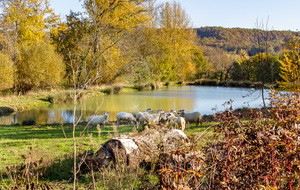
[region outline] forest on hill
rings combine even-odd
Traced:
[[[268,41],[269,45],[269,53],[273,54],[282,53],[283,50],[282,45],[284,44],[285,40],[290,38],[296,35],[296,32],[288,31],[279,31],[256,29],[231,28],[215,27],[202,27],[200,28],[195,28],[196,32],[200,39],[199,44],[203,46],[208,46],[222,49],[224,51],[237,53],[242,49],[246,51],[250,56],[257,55],[259,47],[258,40]]]

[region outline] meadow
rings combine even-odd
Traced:
[[[39,185],[46,184],[53,189],[72,188],[73,182],[73,175],[72,171],[73,165],[73,144],[72,133],[73,127],[70,123],[69,125],[48,125],[26,126],[18,125],[0,126],[0,177],[1,175],[0,189],[5,189],[15,187],[25,187],[29,180],[31,184]],[[132,172],[130,168],[124,167],[123,170],[116,171],[110,168],[100,172],[80,174],[77,185],[79,189],[92,188],[93,184],[98,188],[109,189],[113,188],[134,189],[145,187],[155,187],[158,183],[158,174],[153,170],[146,169],[142,167]],[[138,133],[138,131],[130,125],[123,125],[118,128],[112,125],[106,126],[104,131],[99,128],[88,131],[84,130],[85,125],[79,124],[76,128],[76,132],[77,152],[79,157],[87,152],[95,152],[108,140],[121,134],[134,133]],[[196,127],[193,125],[184,131],[188,136],[199,135],[203,133],[207,127],[215,123],[204,123],[202,127]],[[25,175],[23,169],[28,167],[32,174],[30,177]],[[207,134],[213,134],[209,128],[201,140],[207,139]],[[116,183],[116,177],[118,182]]]

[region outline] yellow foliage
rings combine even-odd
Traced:
[[[7,89],[12,88],[14,83],[14,65],[13,61],[8,58],[10,57],[4,54],[0,53],[0,90],[4,90]]]
[[[26,43],[31,42],[41,42],[45,37],[46,31],[50,29],[53,31],[57,24],[59,17],[55,15],[54,11],[49,8],[48,0],[13,0],[8,2],[7,8],[3,10],[4,14],[3,15],[2,25],[5,25],[7,30],[12,31],[12,35],[18,34],[18,42]]]
[[[152,63],[154,67],[154,73],[159,73],[156,80],[173,80],[190,78],[196,71],[192,58],[193,53],[192,50],[195,46],[196,34],[191,28],[189,19],[185,12],[181,7],[179,3],[173,2],[172,4],[168,3],[164,4],[161,9],[158,20],[156,32],[149,37],[154,39],[157,49],[160,49],[159,54],[156,58],[152,59]]]
[[[56,85],[60,83],[63,77],[64,71],[64,65],[60,56],[56,53],[54,49],[50,44],[44,43],[36,43],[22,47],[21,54],[18,61],[17,66],[17,74],[18,78],[17,82],[20,90],[29,90],[33,88],[37,88],[50,87]]]
[[[98,26],[109,27],[115,29],[122,29],[129,30],[133,28],[144,24],[150,20],[151,18],[148,13],[148,8],[146,5],[144,0],[137,0],[133,1],[129,0],[85,0],[84,5],[88,13],[94,22],[96,22]]]
[[[286,41],[284,48],[284,57],[281,62],[280,60],[281,67],[280,65],[281,70],[281,74],[280,75],[283,80],[283,82],[279,82],[281,88],[287,90],[300,90],[300,40],[297,38],[293,37],[288,41]]]
[[[125,64],[128,63],[122,55],[120,49],[114,46],[112,46],[112,47],[105,51],[102,55],[97,62],[97,64],[93,70],[93,72],[91,78],[96,78],[98,82],[103,83],[111,83],[118,75],[122,68],[124,68]],[[89,67],[91,66],[91,62],[94,60],[94,56],[97,56],[97,54],[91,57],[87,63]],[[108,46],[108,44],[103,43],[104,47]]]

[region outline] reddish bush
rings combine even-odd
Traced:
[[[270,95],[271,99],[271,109],[269,110],[271,118],[263,118],[261,112],[254,112],[252,109],[247,116],[247,121],[241,121],[239,115],[235,114],[231,111],[225,112],[219,119],[219,123],[215,129],[215,139],[222,139],[207,145],[205,149],[207,170],[205,171],[205,175],[208,179],[209,183],[208,185],[210,189],[250,189],[262,188],[289,189],[300,189],[300,179],[298,175],[300,171],[300,157],[299,138],[300,126],[299,128],[300,109],[299,94],[295,93],[289,93],[281,94],[274,92]]]

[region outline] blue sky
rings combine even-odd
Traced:
[[[268,19],[267,30],[291,30],[293,31],[300,30],[300,0],[227,0],[177,0],[189,16],[192,22],[194,27],[213,26],[218,26],[230,28],[236,27],[243,28],[257,28],[257,22],[266,24]],[[82,11],[81,7],[82,1],[76,0],[49,0],[52,8],[54,8],[55,12],[63,16],[69,13],[70,10],[77,11]],[[169,0],[157,0],[157,2],[166,2]]]

